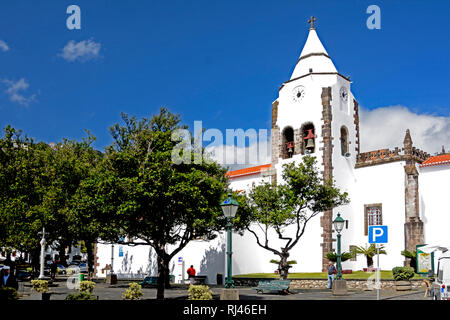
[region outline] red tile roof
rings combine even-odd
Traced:
[[[450,154],[442,154],[440,155],[439,155],[431,157],[423,162],[420,166],[421,167],[433,166],[450,163]]]
[[[264,164],[266,165],[261,165],[253,167],[236,170],[227,172],[226,175],[227,176],[230,178],[235,178],[250,175],[258,174],[266,169],[270,168],[271,164]]]

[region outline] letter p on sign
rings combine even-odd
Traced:
[[[388,242],[388,227],[386,226],[378,225],[376,226],[369,226],[368,231],[369,241],[367,242],[371,243],[375,243],[384,244]]]

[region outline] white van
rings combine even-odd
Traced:
[[[431,291],[431,295],[434,300],[450,300],[450,251],[446,251],[438,260],[437,274],[435,280],[432,285]]]

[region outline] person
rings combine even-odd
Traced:
[[[327,288],[330,289],[332,288],[332,284],[334,280],[336,272],[336,268],[335,267],[331,261],[330,260],[327,268],[328,270],[328,283]]]
[[[58,267],[56,261],[52,261],[54,262],[51,265],[51,278],[54,279],[55,279]]]
[[[0,284],[0,288],[9,287],[13,288],[17,290],[18,290],[18,283],[15,277],[11,274],[10,273],[10,268],[9,266],[5,266],[4,268],[3,266]]]
[[[187,270],[189,281],[190,279],[190,284],[194,284],[194,278],[196,274],[196,270],[194,268],[192,264],[188,270]]]

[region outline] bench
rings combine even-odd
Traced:
[[[139,282],[139,284],[144,286],[147,285],[157,285],[158,279],[158,277],[156,276],[146,276],[143,281]],[[169,277],[169,281],[172,282],[174,282],[174,275],[170,275]]]
[[[289,293],[290,280],[260,280],[257,287],[252,288],[254,291],[255,289],[257,293],[262,292],[260,293],[269,292],[278,292]]]
[[[194,284],[201,284],[203,285],[207,283],[207,276],[205,275],[197,275],[199,276],[194,276]]]

